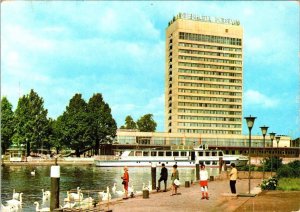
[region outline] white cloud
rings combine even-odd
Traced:
[[[272,108],[277,107],[280,102],[279,99],[272,98],[268,97],[267,96],[263,94],[258,91],[252,90],[247,90],[244,95],[244,101],[245,105],[258,105],[265,108]]]

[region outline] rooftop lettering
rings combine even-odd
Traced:
[[[178,19],[182,19],[198,21],[205,22],[218,23],[223,24],[234,25],[239,26],[240,25],[240,21],[239,20],[235,20],[222,18],[217,17],[203,16],[193,14],[185,13],[180,13],[173,17],[173,19],[168,23],[168,27],[169,26]]]

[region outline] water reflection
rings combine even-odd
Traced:
[[[35,211],[35,207],[33,203],[36,201],[42,204],[42,189],[46,190],[50,190],[51,183],[50,172],[50,166],[2,166],[1,170],[2,188],[1,192],[2,204],[6,204],[6,200],[12,199],[13,188],[18,192],[23,192],[23,211],[29,211],[27,212]],[[94,197],[98,202],[98,199],[96,191],[106,190],[106,186],[112,187],[115,182],[118,190],[122,190],[121,177],[123,173],[123,168],[103,168],[92,166],[82,166],[64,165],[61,166],[60,189],[60,204],[63,205],[63,199],[67,196],[66,191],[79,187],[86,192],[84,192],[84,198],[90,196]],[[129,186],[133,185],[135,190],[142,190],[143,182],[147,185],[150,180],[151,182],[151,168],[129,168],[130,180]],[[180,182],[195,180],[195,169],[189,168],[179,168],[180,178]],[[209,175],[216,175],[218,170],[216,169],[208,169]],[[157,169],[157,181],[160,173],[160,166]],[[31,176],[30,171],[36,170],[35,176]],[[44,203],[44,207],[49,207],[49,201]],[[169,168],[169,176],[171,173],[171,168]],[[113,196],[114,199],[117,196]]]

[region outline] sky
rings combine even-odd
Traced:
[[[3,1],[1,5],[1,97],[6,96],[15,110],[20,96],[28,94],[33,88],[44,101],[44,106],[48,111],[48,116],[55,119],[64,112],[71,98],[77,93],[81,93],[86,101],[95,93],[101,93],[111,108],[118,127],[124,124],[126,115],[131,115],[135,121],[145,114],[152,113],[157,124],[157,132],[164,132],[165,35],[165,31],[169,21],[180,12],[239,20],[244,30],[243,116],[253,115],[257,117],[251,134],[261,135],[260,125],[269,126],[269,131],[295,138],[300,137],[300,105],[299,38],[299,4],[295,1],[187,1],[147,1],[143,2],[137,1],[23,1]],[[243,134],[248,134],[248,129],[243,119]]]

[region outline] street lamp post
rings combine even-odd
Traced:
[[[275,138],[277,143],[277,171],[278,169],[279,163],[278,165],[279,157],[279,150],[278,145],[279,147],[280,136],[276,136]]]
[[[251,114],[249,117],[245,117],[249,131],[249,148],[248,152],[249,156],[249,170],[248,172],[249,176],[248,174],[249,179],[248,184],[248,191],[250,195],[250,187],[251,181],[250,183],[251,173],[251,131],[254,124],[254,122],[256,118],[257,117],[251,117]]]
[[[273,154],[273,141],[275,137],[276,133],[272,132],[270,133],[268,134],[270,134],[271,144],[272,149],[271,154],[271,177],[273,174],[272,175],[273,166],[273,161],[272,160],[273,156],[272,152]]]
[[[268,127],[264,125],[265,126],[260,127],[263,135],[263,181],[265,177],[265,137],[267,133]]]

